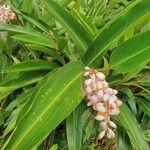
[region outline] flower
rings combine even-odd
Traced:
[[[10,6],[4,5],[2,6],[0,6],[0,24],[6,23],[12,20],[16,19],[16,16],[14,12]]]
[[[114,132],[111,128],[117,128],[117,126],[114,122],[110,120],[110,117],[113,115],[118,115],[120,111],[119,112],[119,107],[120,107],[122,103],[117,97],[118,91],[115,89],[110,88],[108,83],[107,83],[105,79],[106,79],[105,75],[101,72],[99,72],[95,70],[90,69],[89,67],[85,67],[85,71],[84,76],[88,78],[84,81],[84,87],[86,96],[89,101],[87,104],[87,106],[92,106],[92,107],[97,113],[95,119],[103,122],[100,122],[100,127],[101,127],[103,131],[99,134],[98,139],[102,139],[106,134],[108,138],[113,138],[115,137],[115,133]]]

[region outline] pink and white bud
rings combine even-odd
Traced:
[[[90,77],[93,83],[94,82],[96,81],[96,77],[95,74],[91,74]]]
[[[87,94],[90,94],[94,91],[90,88],[92,87],[87,86],[85,89],[85,90]]]
[[[101,121],[105,119],[105,117],[100,115],[97,115],[95,118],[96,120]]]
[[[109,127],[108,132],[111,136],[111,138],[115,138],[115,133],[113,131],[113,129],[112,131]]]
[[[114,89],[113,92],[115,95],[118,94],[118,91]]]
[[[107,122],[101,122],[100,126],[103,128],[104,131],[108,126]]]
[[[107,136],[110,140],[112,138],[110,134],[108,133],[107,132]]]
[[[87,79],[87,81],[86,79],[84,83],[85,85],[86,86],[87,86],[91,84],[92,82],[92,80],[91,79]]]
[[[98,135],[98,139],[102,139],[105,135],[105,131],[103,131]]]
[[[97,97],[101,99],[102,97],[103,99],[103,91],[101,90],[99,90],[97,94]]]
[[[97,110],[98,112],[102,112],[101,113],[106,111],[104,106],[95,106],[95,110]]]
[[[103,73],[99,72],[97,72],[96,75],[100,80],[104,80],[105,79],[105,75]]]
[[[90,73],[87,71],[84,73],[84,76],[89,76]]]
[[[83,69],[88,70],[89,70],[91,69],[87,66]]]
[[[110,121],[109,120],[109,125],[114,128],[117,128],[116,124],[114,122]]]
[[[109,112],[110,115],[118,115],[120,111],[118,110],[120,109],[115,108],[113,110],[112,108]]]
[[[105,95],[104,93],[103,100],[106,101],[109,99],[110,95],[106,93]]]
[[[94,96],[91,96],[90,102],[91,100],[92,104],[96,104],[99,100],[97,96],[93,95]]]
[[[105,91],[105,93],[112,94],[113,94],[113,90],[110,88],[106,88]]]
[[[103,87],[103,86],[102,82],[98,81],[97,82],[97,87],[98,89],[102,89]]]
[[[122,102],[119,100],[117,100],[116,103],[118,107],[122,105]]]
[[[90,100],[87,104],[88,107],[92,105],[92,102]]]

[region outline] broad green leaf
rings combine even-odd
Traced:
[[[83,60],[86,65],[97,67],[99,66],[100,62],[101,59],[108,49],[110,45],[114,43],[120,36],[124,34],[124,33],[128,28],[137,24],[139,20],[148,17],[149,13],[150,13],[150,9],[149,4],[150,6],[150,1],[148,0],[141,0],[143,1],[137,0],[139,1],[136,1],[130,5],[116,17],[105,26],[95,38],[94,41],[88,49],[84,56]]]
[[[133,150],[132,146],[131,148],[131,142],[130,144],[129,137],[127,135],[126,131],[121,127],[117,127],[117,131],[116,144],[116,150]]]
[[[27,12],[31,12],[32,10],[32,1],[34,0],[23,0],[22,3],[22,11]]]
[[[65,62],[65,61],[62,56],[61,56],[53,50],[50,49],[43,46],[36,45],[32,44],[26,44],[26,46],[32,50],[38,51],[42,52],[51,56],[56,60],[57,60],[63,64],[64,66]]]
[[[32,84],[39,81],[40,80],[46,75],[46,72],[39,72],[35,71],[37,72],[32,72],[24,73],[19,76],[18,77],[8,81],[1,84],[0,85],[0,100],[1,100],[7,96],[12,92],[17,89],[23,87],[27,85]]]
[[[138,105],[142,111],[150,117],[150,102],[146,100],[143,98],[136,98]]]
[[[122,81],[123,82],[125,82],[133,78],[136,78],[137,74],[145,67],[149,60],[146,60],[146,61],[138,65],[132,70],[128,73],[126,74]]]
[[[71,38],[73,38],[74,42],[81,47],[81,51],[79,52],[81,55],[85,52],[92,40],[88,33],[84,29],[73,16],[72,16],[60,6],[55,2],[52,0],[51,1],[47,0],[43,0],[42,3],[44,3],[44,4],[46,8],[56,19],[63,24],[69,34],[70,34]]]
[[[150,30],[149,30],[147,31],[146,31],[137,35],[130,39],[126,41],[117,48],[113,53],[111,57],[110,65],[111,69],[113,69],[117,71],[118,72],[124,73],[132,71],[133,69],[144,62],[149,60],[150,58],[150,40],[149,36],[150,34]],[[139,43],[141,44],[136,44]]]
[[[51,70],[58,67],[58,64],[56,63],[43,60],[39,60],[38,59],[34,60],[31,60],[22,62],[11,66],[7,68],[7,71],[10,72],[16,72],[29,71],[44,70]]]
[[[67,117],[66,121],[67,131],[67,135],[68,149],[71,150],[79,150],[81,149],[82,139],[82,118],[78,116],[82,116],[82,104],[81,102],[79,106],[78,104],[78,106],[74,111],[74,112]]]
[[[47,33],[50,32],[50,27],[44,22],[38,18],[36,16],[29,13],[21,12],[21,16],[30,22],[34,25],[36,26],[43,31]]]
[[[0,30],[4,30],[18,33],[28,34],[35,35],[39,35],[40,37],[41,34],[35,30],[28,28],[16,25],[8,24],[0,24]]]
[[[17,40],[19,40],[31,43],[45,46],[50,47],[52,47],[50,48],[54,47],[54,43],[51,39],[46,36],[42,35],[37,35],[23,34],[17,34],[19,35],[15,35],[11,37]]]
[[[55,127],[63,121],[75,108],[80,102],[81,101],[83,97],[82,86],[82,63],[80,62],[71,62],[64,67],[47,76],[46,80],[44,79],[40,82],[42,82],[39,87],[37,84],[37,87],[33,93],[29,101],[31,101],[29,109],[26,112],[19,122],[13,133],[2,149],[22,149],[27,150],[32,148],[36,145],[41,143]]]
[[[130,110],[124,102],[122,106],[121,105],[121,110],[119,115],[117,116],[116,117],[118,121],[121,125],[126,131],[130,139],[133,149],[144,150],[142,149],[146,150],[150,150],[149,149],[148,143],[144,140],[144,134],[142,130],[134,116]]]
[[[26,91],[22,93],[8,105],[5,110],[6,114],[10,113],[14,108],[19,106],[20,105],[25,103],[31,95],[33,93],[33,89],[31,87],[31,89]]]

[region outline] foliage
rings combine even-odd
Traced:
[[[17,15],[17,19],[7,24],[0,24],[0,102],[0,145],[1,149],[6,150],[15,149],[13,150],[46,149],[54,150],[59,149],[79,150],[90,149],[121,149],[130,149],[149,150],[148,142],[150,141],[149,124],[150,126],[150,93],[149,89],[150,81],[150,65],[149,61],[150,55],[150,21],[150,0],[137,0],[133,1],[123,0],[79,0],[75,1],[71,0],[7,0],[6,4],[11,5]],[[113,87],[119,90],[119,97],[123,104],[121,108],[121,112],[118,116],[113,118],[118,125],[116,132],[117,135],[115,140],[96,141],[98,125],[94,118],[94,113],[90,109],[86,107],[86,101],[83,90],[83,72],[86,65],[104,72],[111,87]]]

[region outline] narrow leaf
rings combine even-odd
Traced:
[[[126,131],[130,139],[132,146],[134,149],[143,150],[143,149],[145,150],[149,150],[149,148],[148,144],[144,139],[144,134],[142,130],[134,116],[130,110],[125,103],[121,106],[121,111],[119,115],[116,117],[118,121],[121,125]]]
[[[129,72],[135,68],[135,67],[144,62],[149,60],[150,56],[150,44],[149,40],[150,30],[147,31],[142,33],[141,33],[128,40],[119,46],[113,53],[111,57],[110,65],[111,69],[113,69],[117,71],[118,72],[124,73]],[[141,44],[136,44],[139,43]]]
[[[81,75],[82,66],[81,62],[71,62],[71,63],[49,75],[46,80],[42,81],[41,80],[42,84],[38,83],[40,84],[35,90],[29,101],[32,101],[29,108],[23,117],[19,122],[13,133],[10,137],[10,138],[2,149],[22,149],[26,150],[31,149],[38,143],[39,144],[47,137],[49,133],[69,115],[75,107],[79,104],[83,97],[82,88],[81,90],[82,84],[82,73]]]
[[[23,62],[10,66],[11,67],[8,67],[7,71],[12,72],[16,72],[29,71],[44,70],[50,70],[58,67],[58,63],[57,65],[56,63],[43,60],[31,60]]]
[[[52,0],[51,1],[47,0],[43,0],[42,2],[43,2],[47,10],[57,19],[63,24],[67,31],[73,39],[77,44],[78,45],[81,47],[81,51],[80,54],[83,54],[89,46],[89,42],[90,44],[92,40],[88,33],[84,29],[73,16],[72,16],[64,9],[55,2]]]

